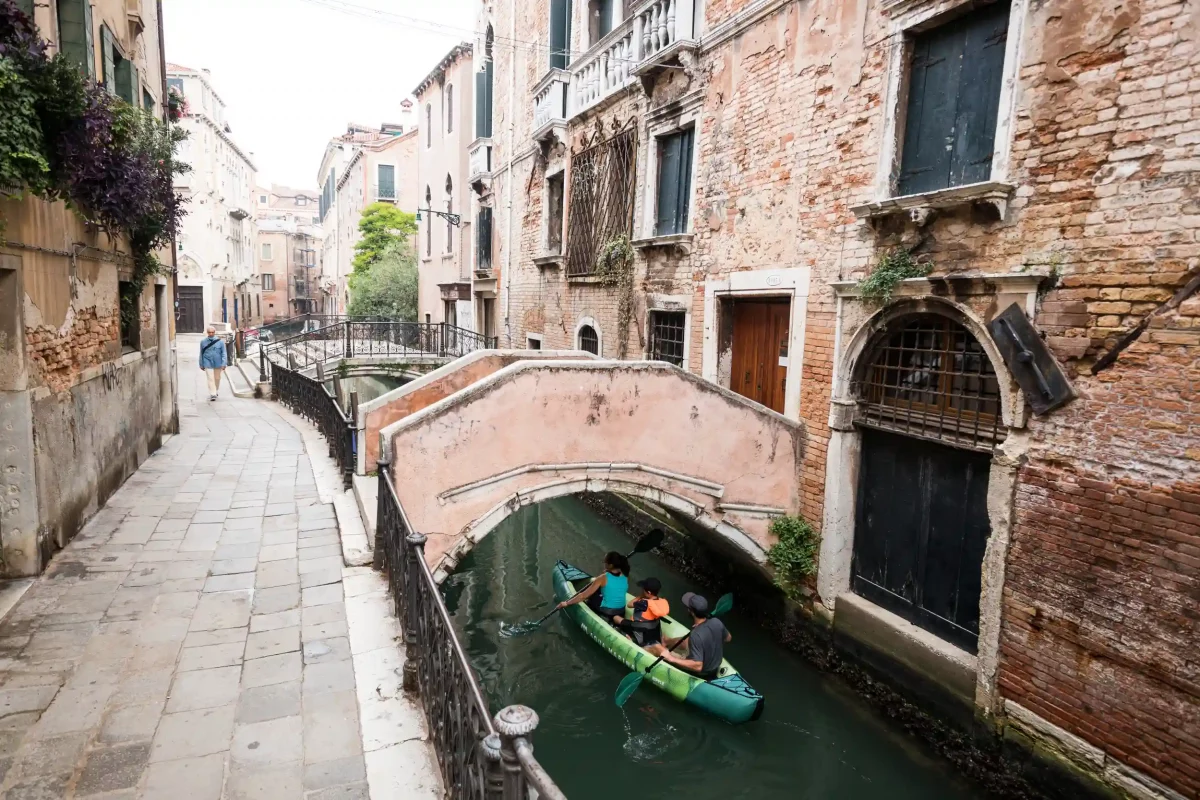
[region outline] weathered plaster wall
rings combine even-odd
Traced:
[[[380,449],[380,432],[388,426],[449,396],[518,361],[531,360],[590,358],[590,355],[568,351],[494,351],[477,351],[442,367],[415,381],[377,398],[373,402],[360,404],[358,421],[360,456],[357,466],[359,474],[372,473],[377,468]]]
[[[633,491],[639,487],[669,494],[717,529],[762,562],[770,513],[794,512],[803,450],[803,430],[798,424],[664,364],[554,361],[516,363],[382,431],[396,464],[420,463],[420,470],[396,469],[396,490],[414,528],[430,536],[426,552],[434,565],[450,552],[460,558],[503,517],[505,504],[531,502],[530,492],[584,492],[593,478],[595,490]],[[609,482],[628,484],[627,490]]]

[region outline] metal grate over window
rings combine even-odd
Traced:
[[[875,350],[857,389],[861,409],[860,422],[870,426],[988,452],[1004,438],[1001,423],[999,384],[991,362],[979,343],[965,328],[949,319],[935,315],[920,315],[904,319]]]
[[[579,335],[579,345],[580,349],[593,354],[599,355],[599,341],[597,333],[594,328],[589,325],[585,325],[580,328]]]
[[[664,361],[682,368],[684,364],[684,338],[685,312],[652,311],[650,320],[651,336],[650,359]]]
[[[636,127],[630,125],[614,131],[609,139],[603,139],[603,131],[597,130],[593,138],[585,141],[585,148],[572,156],[571,169],[566,264],[567,277],[587,276],[593,273],[598,255],[605,244],[619,235],[630,235],[634,203],[636,147]]]

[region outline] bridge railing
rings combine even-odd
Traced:
[[[533,795],[550,800],[565,800],[565,796],[534,757],[531,738],[539,719],[534,711],[524,706],[508,706],[492,718],[475,674],[458,639],[448,611],[423,552],[426,537],[413,529],[394,490],[390,464],[380,461],[375,566],[386,571],[405,639],[404,689],[419,696],[425,715],[447,796],[453,800],[526,800]]]
[[[494,349],[497,345],[497,339],[449,324],[375,319],[344,319],[259,347],[259,372],[266,378],[273,358],[279,360],[292,353],[302,369],[337,358],[380,356],[404,358],[418,356],[445,358],[457,358],[480,349]]]
[[[330,456],[335,459],[342,473],[345,488],[350,488],[355,464],[357,443],[355,417],[357,406],[356,392],[351,394],[350,410],[346,413],[342,410],[334,393],[328,389],[318,364],[318,375],[315,379],[304,374],[293,358],[290,365],[273,364],[270,377],[274,396],[296,413],[307,418],[317,427],[328,443]]]

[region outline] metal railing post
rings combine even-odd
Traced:
[[[351,328],[351,323],[348,318],[344,323],[344,357],[349,359],[352,355]]]
[[[504,800],[524,800],[528,795],[525,778],[517,750],[517,740],[531,736],[539,721],[536,712],[526,706],[514,705],[503,709],[493,718],[493,724],[499,736],[501,747],[501,769]]]
[[[343,468],[345,488],[349,489],[352,485],[354,473],[357,467],[357,426],[358,392],[353,390],[349,395],[347,414],[347,458]]]
[[[408,564],[402,566],[410,572],[405,582],[404,627],[405,655],[402,677],[402,687],[407,692],[415,694],[418,690],[418,662],[419,654],[415,620],[418,615],[415,598],[421,577],[419,560],[424,560],[424,548],[427,538],[424,534],[413,532],[407,535]]]
[[[487,735],[481,743],[481,749],[485,760],[484,769],[484,796],[490,800],[503,800],[505,787],[504,776],[502,765],[502,740],[498,733],[493,732]]]
[[[388,519],[385,504],[388,498],[386,481],[389,470],[390,462],[386,453],[381,452],[377,462],[377,498],[375,540],[372,565],[375,570],[382,570],[384,566],[384,521]],[[389,565],[393,570],[396,565]]]

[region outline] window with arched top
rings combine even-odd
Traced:
[[[425,109],[426,144],[427,148],[430,148],[432,144],[432,107],[430,103],[427,103]]]
[[[577,335],[578,341],[577,345],[579,349],[594,354],[599,355],[599,338],[597,332],[594,327],[586,324],[580,327]]]
[[[432,215],[427,214],[425,222],[425,253],[426,257],[430,257],[432,253]],[[430,187],[427,186],[425,194],[425,205],[426,209],[432,209],[432,196]]]
[[[999,383],[992,362],[977,339],[960,323],[939,314],[916,314],[895,320],[876,340],[856,386],[860,405],[860,421],[866,425],[989,452],[1004,438]]]
[[[445,97],[446,129],[447,134],[453,132],[454,107],[453,102],[454,98],[453,91],[453,85],[451,84],[446,86]]]

